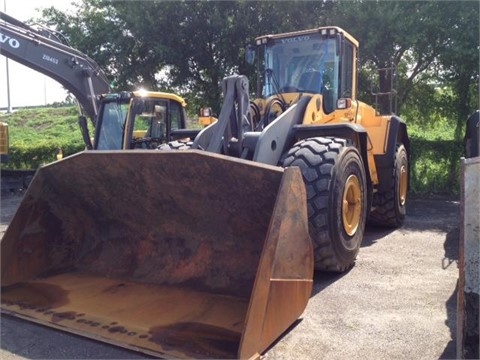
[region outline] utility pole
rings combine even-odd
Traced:
[[[7,113],[12,113],[11,99],[10,96],[10,90],[9,71],[9,65],[8,58],[6,58],[6,75],[7,93]],[[4,11],[6,14],[6,0],[4,0]]]

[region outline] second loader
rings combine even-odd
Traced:
[[[323,27],[304,31],[259,37],[247,53],[249,60],[256,59],[260,70],[257,98],[250,102],[248,78],[236,74],[223,80],[224,103],[217,120],[200,131],[192,142],[166,142],[159,150],[85,151],[39,169],[3,238],[1,246],[2,312],[32,321],[157,356],[175,358],[258,358],[303,312],[311,294],[314,268],[332,271],[344,271],[353,265],[360,247],[366,222],[392,227],[400,226],[404,220],[408,183],[409,143],[405,123],[395,115],[381,115],[372,107],[357,100],[357,63],[358,41],[339,27]],[[139,104],[138,114],[145,111]]]

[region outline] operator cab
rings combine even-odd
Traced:
[[[356,92],[355,63],[357,56],[358,42],[350,35],[338,27],[324,27],[316,29],[276,35],[268,35],[257,38],[256,43],[258,58],[259,79],[256,96],[269,102],[272,97],[280,98],[286,102],[285,108],[298,98],[298,94],[321,94],[323,98],[323,111],[328,114],[338,108],[337,104],[344,104],[338,99],[356,99]],[[251,47],[247,52],[247,57],[253,60],[254,56]]]
[[[157,92],[138,91],[134,92],[125,92],[117,94],[107,94],[102,96],[100,100],[101,104],[96,126],[95,143],[95,150],[155,149],[160,145],[172,140],[172,132],[179,131],[185,128],[186,117],[185,110],[186,103],[182,98],[174,94]]]

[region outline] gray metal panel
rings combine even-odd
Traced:
[[[480,320],[479,309],[480,281],[480,157],[462,159],[461,188],[461,214],[459,250],[459,269],[457,315],[457,358],[461,359],[468,358],[478,358],[480,353],[479,340],[479,324]]]
[[[253,158],[253,161],[273,165],[277,165],[282,155],[293,140],[293,126],[302,121],[305,109],[311,97],[304,97],[295,104],[291,106],[264,129],[258,140]]]

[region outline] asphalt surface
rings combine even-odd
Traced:
[[[454,200],[436,199],[425,200],[410,198],[405,226],[394,231],[368,228],[355,266],[345,274],[316,273],[313,292],[306,310],[301,317],[264,355],[266,359],[455,359],[456,294],[459,226],[459,202]],[[148,356],[4,315],[1,318],[1,336],[0,359],[140,359]],[[17,196],[6,196],[1,201],[1,236],[21,199]]]

